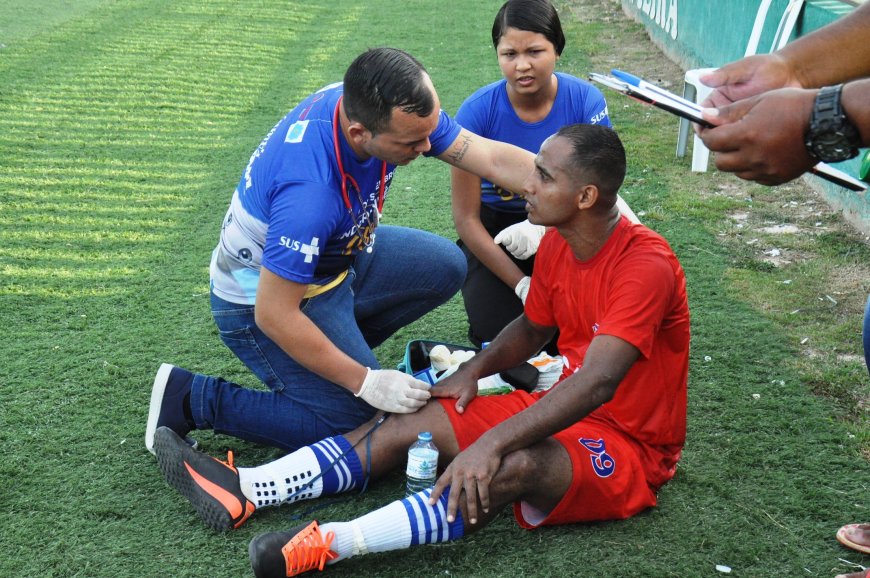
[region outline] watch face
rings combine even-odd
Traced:
[[[842,132],[830,129],[826,131],[814,134],[811,142],[812,150],[816,157],[826,162],[839,162],[854,157],[857,151],[852,145],[848,138]]]

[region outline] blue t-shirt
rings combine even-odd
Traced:
[[[518,117],[509,100],[507,92],[507,81],[503,79],[481,88],[467,98],[456,113],[456,121],[464,128],[481,136],[494,140],[510,143],[536,154],[544,140],[558,131],[562,126],[577,123],[611,125],[604,96],[598,89],[587,82],[570,75],[557,72],[558,85],[556,97],[551,110],[543,120],[529,124]],[[525,212],[525,202],[512,192],[506,191],[483,179],[481,185],[481,202],[498,211]]]
[[[343,84],[337,83],[326,87],[305,99],[273,128],[254,152],[234,193],[221,230],[220,240],[212,256],[210,271],[212,289],[218,297],[237,304],[254,304],[261,265],[280,277],[299,283],[324,285],[348,268],[354,255],[365,248],[377,225],[376,214],[384,163],[375,157],[359,162],[339,128],[338,135],[341,161],[346,175],[347,196],[352,208],[347,208],[342,192],[342,178],[335,155],[333,121],[337,103],[343,92]],[[431,147],[426,156],[438,156],[451,145],[462,129],[442,110],[437,128],[430,137]],[[384,181],[385,197],[389,190],[395,165],[386,164]]]

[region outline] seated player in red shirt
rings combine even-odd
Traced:
[[[627,166],[624,149],[614,130],[605,127],[579,124],[567,126],[544,142],[524,187],[530,222],[552,228],[541,242],[524,313],[506,327],[488,347],[431,390],[435,400],[416,413],[380,418],[346,435],[333,437],[256,468],[237,468],[194,450],[170,429],[160,428],[154,440],[158,462],[168,482],[189,500],[205,522],[216,530],[237,527],[257,508],[351,490],[404,464],[407,449],[421,431],[431,431],[444,469],[435,486],[348,522],[304,525],[288,531],[258,535],[250,544],[249,553],[256,576],[289,577],[357,555],[457,539],[486,525],[503,507],[512,504],[515,518],[524,527],[627,518],[656,504],[656,491],[673,476],[685,440],[687,380],[690,330],[684,271],[666,241],[658,234],[621,216],[614,203]],[[547,392],[535,394],[518,391],[502,396],[476,397],[477,379],[520,364],[558,332],[565,367],[560,382]]]

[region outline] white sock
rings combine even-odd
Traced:
[[[391,503],[377,510],[349,522],[324,524],[320,526],[322,536],[331,531],[336,535],[330,548],[339,555],[331,563],[357,555],[408,548],[413,545],[446,542],[461,538],[465,532],[461,511],[457,512],[456,519],[449,524],[446,520],[446,508],[449,492],[449,487],[433,507],[428,504],[430,489]]]
[[[305,489],[310,480],[321,473],[321,468],[314,452],[307,446],[279,459],[254,468],[238,468],[241,488],[244,495],[259,508],[272,505],[279,505],[287,500],[291,503],[301,500],[319,497],[322,492],[322,479],[316,479],[311,488]]]
[[[401,501],[396,501],[350,522],[327,523],[320,525],[321,533],[324,537],[329,530],[335,533],[335,538],[330,549],[338,554],[338,558],[327,562],[331,564],[343,559],[372,552],[381,552],[410,547],[411,541],[411,526]]]

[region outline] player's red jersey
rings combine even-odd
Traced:
[[[588,262],[577,259],[564,239],[555,231],[548,232],[541,242],[525,310],[526,316],[537,324],[560,327],[558,347],[565,361],[563,379],[580,368],[589,345],[595,336],[604,334],[617,337],[635,346],[641,355],[621,382],[613,399],[586,417],[589,421],[601,420],[636,441],[649,484],[656,489],[673,476],[685,439],[690,326],[684,272],[668,243],[659,235],[642,225],[633,224],[623,217],[601,250]]]

